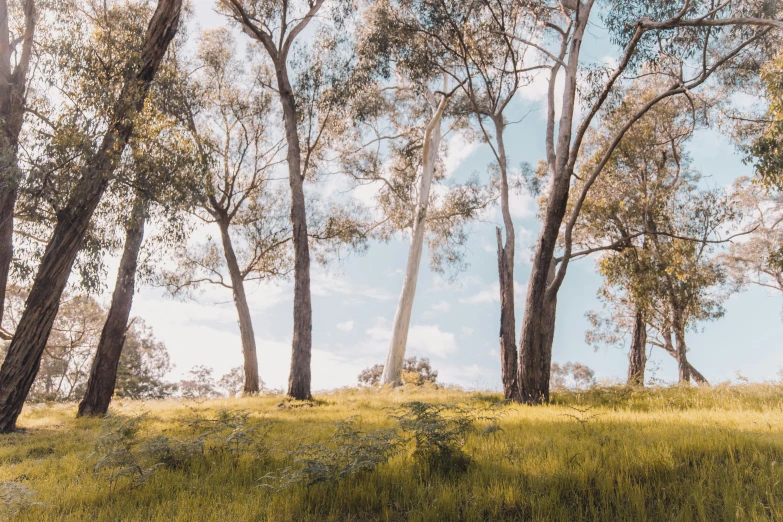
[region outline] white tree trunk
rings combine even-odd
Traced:
[[[396,386],[401,384],[401,375],[418,275],[422,253],[430,190],[441,139],[440,123],[443,111],[447,102],[445,95],[436,109],[433,117],[425,129],[422,172],[419,188],[419,197],[415,213],[404,282],[395,316],[391,342],[380,384]]]

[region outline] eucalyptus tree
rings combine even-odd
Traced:
[[[124,51],[114,101],[107,105],[107,121],[99,144],[78,159],[79,166],[75,171],[75,179],[66,204],[58,210],[57,221],[32,284],[29,296],[0,371],[0,432],[13,431],[27,395],[36,375],[44,349],[57,313],[60,297],[67,284],[74,261],[82,246],[92,217],[104,194],[132,133],[137,115],[143,110],[148,91],[166,51],[178,28],[182,4],[181,0],[160,0],[144,33],[138,35],[137,45]],[[112,32],[96,30],[93,34],[98,38],[111,38]],[[88,61],[97,57],[88,55],[74,56],[74,60]]]
[[[685,331],[697,321],[719,317],[722,313],[721,303],[730,290],[724,274],[711,255],[715,244],[723,242],[720,233],[735,217],[733,206],[723,194],[697,190],[698,173],[694,171],[684,147],[712,100],[706,97],[688,99],[671,98],[656,105],[627,132],[582,203],[582,209],[573,229],[573,246],[581,250],[571,253],[571,259],[598,252],[603,254],[598,263],[605,284],[599,294],[609,314],[608,320],[592,313],[591,320],[596,329],[588,334],[588,341],[617,343],[630,332],[628,385],[643,385],[647,344],[658,345],[677,358],[680,368],[680,381],[688,381],[691,375],[703,380],[687,360]],[[638,80],[603,118],[601,128],[588,133],[585,143],[588,156],[578,166],[578,172],[590,171],[601,157],[605,142],[638,106],[646,103],[660,88],[656,80]],[[579,190],[584,180],[577,180],[574,187]],[[672,332],[677,342],[672,344]]]
[[[727,252],[720,257],[720,261],[734,279],[741,285],[756,285],[783,294],[783,192],[771,188],[767,188],[751,179],[743,176],[734,183],[734,193],[738,208],[751,231],[744,240],[731,244]]]
[[[419,0],[373,2],[363,10],[363,26],[358,39],[358,77],[366,78],[366,86],[352,100],[348,118],[354,122],[343,159],[356,184],[374,186],[376,200],[382,216],[381,235],[387,239],[392,232],[409,229],[411,236],[403,284],[394,319],[390,345],[380,385],[400,385],[424,241],[428,240],[433,268],[440,271],[447,265],[459,268],[463,262],[461,248],[466,238],[465,227],[491,200],[490,191],[483,189],[476,180],[447,186],[441,158],[444,121],[449,123],[448,133],[461,124],[451,111],[453,98],[463,82],[461,69],[453,66],[453,59],[438,39],[451,37],[451,23],[443,18],[461,17],[462,11],[456,14],[437,2],[423,2]]]
[[[164,282],[173,295],[180,294],[206,283],[219,285],[232,291],[238,316],[244,360],[244,394],[254,394],[260,391],[258,363],[255,338],[245,285],[249,282],[286,274],[290,269],[291,226],[285,214],[285,195],[273,180],[274,169],[279,162],[280,143],[273,131],[271,97],[265,87],[269,82],[266,71],[252,65],[245,71],[234,50],[236,43],[226,29],[205,32],[200,39],[190,86],[176,97],[180,102],[170,102],[173,111],[185,126],[205,165],[207,179],[192,195],[194,214],[198,220],[217,227],[219,233],[220,247],[211,238],[196,245],[182,245],[176,249],[176,266],[164,273]],[[223,276],[224,266],[228,272],[228,281]]]
[[[219,0],[223,10],[260,47],[271,64],[274,75],[273,89],[280,104],[287,147],[286,157],[291,202],[290,215],[294,256],[294,318],[291,367],[287,395],[299,399],[311,399],[312,308],[310,284],[310,254],[307,211],[304,183],[315,178],[326,147],[325,138],[331,127],[340,123],[335,118],[344,102],[345,85],[352,63],[352,53],[346,48],[350,43],[347,22],[353,9],[353,2],[346,0]]]
[[[518,380],[521,401],[532,404],[548,401],[548,385],[558,292],[568,269],[573,247],[573,229],[587,194],[627,132],[641,117],[660,102],[674,96],[692,96],[717,72],[726,67],[783,25],[764,5],[739,0],[717,3],[686,0],[679,2],[615,2],[603,10],[595,0],[565,0],[561,2],[546,2],[540,6],[539,32],[535,36],[542,62],[549,65],[549,83],[546,102],[547,120],[545,135],[547,185],[546,206],[542,216],[542,228],[535,247],[527,293],[520,343]],[[609,139],[591,170],[579,173],[584,182],[572,195],[577,162],[583,155],[584,139],[588,130],[600,124],[599,114],[607,101],[613,99],[617,91],[632,82],[643,66],[644,74],[665,79],[660,90],[628,116]],[[587,27],[601,16],[620,52],[610,65],[589,63],[580,55]],[[561,101],[556,100],[556,79],[562,71],[564,86]],[[562,237],[562,261],[556,267],[555,254],[560,233]],[[581,104],[577,104],[577,93],[582,95]],[[568,214],[570,198],[574,202]]]
[[[540,16],[536,5],[510,0],[478,0],[466,2],[457,8],[444,0],[438,0],[439,5],[454,15],[446,19],[453,36],[452,40],[438,39],[464,78],[456,103],[458,108],[476,129],[482,142],[488,144],[495,160],[489,171],[494,171],[493,181],[499,190],[499,196],[502,226],[496,228],[500,303],[500,351],[503,387],[506,399],[518,398],[517,375],[518,371],[514,290],[515,230],[510,207],[510,191],[524,186],[519,177],[522,173],[511,168],[504,135],[509,124],[508,113],[516,95],[533,81],[535,73],[547,66],[530,62],[528,56],[543,48],[533,42]]]
[[[2,321],[6,290],[13,254],[13,241],[14,213],[21,176],[18,154],[20,137],[25,116],[28,75],[32,59],[37,17],[36,0],[22,0],[12,3],[9,10],[9,0],[0,0],[0,321]]]

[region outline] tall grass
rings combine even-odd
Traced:
[[[345,390],[319,396],[311,407],[280,407],[280,396],[208,401],[200,404],[171,401],[117,403],[115,412],[127,415],[148,411],[139,437],[164,436],[183,439],[193,435],[181,420],[193,415],[194,407],[206,416],[225,408],[251,412],[251,417],[268,424],[264,459],[254,458],[252,452],[237,456],[214,452],[179,469],[162,468],[143,484],[119,483],[113,489],[101,474],[94,474],[91,453],[100,434],[101,420],[74,419],[75,405],[28,407],[19,422],[28,431],[0,437],[0,482],[20,483],[35,491],[38,503],[20,510],[14,519],[39,522],[69,520],[122,521],[390,521],[415,520],[660,521],[783,520],[783,388],[772,385],[748,385],[707,389],[658,388],[646,390],[607,388],[554,394],[551,406],[539,407],[509,406],[498,422],[501,429],[482,436],[480,429],[467,435],[464,449],[471,463],[463,473],[439,473],[414,464],[413,445],[372,470],[339,480],[277,490],[260,486],[262,477],[291,465],[293,452],[303,444],[332,440],[338,422],[358,415],[361,429],[368,431],[395,427],[388,412],[406,402],[491,404],[500,396],[451,390],[405,390],[401,391]]]

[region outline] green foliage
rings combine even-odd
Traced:
[[[466,471],[472,459],[463,449],[468,435],[475,431],[475,423],[478,419],[491,421],[490,426],[481,433],[487,435],[499,430],[496,421],[500,411],[499,407],[502,403],[495,404],[485,408],[472,408],[467,406],[427,403],[419,401],[406,402],[390,413],[390,417],[397,420],[402,431],[410,435],[414,443],[413,459],[429,471],[448,473]]]
[[[133,486],[144,484],[153,476],[158,469],[178,470],[189,466],[197,460],[204,460],[208,457],[214,457],[219,460],[228,455],[235,461],[240,454],[251,453],[256,460],[264,460],[269,452],[263,442],[268,432],[269,424],[252,422],[249,412],[220,410],[214,418],[206,417],[194,409],[189,417],[183,420],[182,424],[190,429],[192,436],[179,439],[161,434],[146,438],[140,437],[142,426],[147,418],[146,413],[128,417],[114,414],[107,415],[102,426],[102,435],[97,439],[92,457],[97,459],[92,471],[97,474],[104,473],[113,488],[121,478],[128,478]]]
[[[402,446],[403,441],[395,429],[383,429],[370,432],[364,432],[358,428],[359,417],[351,417],[338,423],[332,438],[324,442],[302,445],[291,453],[294,459],[293,466],[285,468],[276,474],[269,474],[264,477],[262,485],[276,489],[282,489],[301,484],[309,486],[322,482],[333,482],[356,476],[362,473],[374,471],[379,465],[387,462]]]
[[[429,358],[424,357],[419,360],[416,356],[407,358],[403,361],[402,376],[402,380],[404,384],[412,384],[418,386],[426,384],[435,384],[437,380],[438,372],[432,368]],[[360,385],[369,386],[378,386],[382,375],[384,366],[379,363],[373,366],[365,369],[358,375],[358,381]]]

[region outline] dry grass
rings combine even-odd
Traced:
[[[100,431],[101,420],[75,420],[75,405],[29,406],[18,423],[27,431],[0,437],[0,480],[27,485],[44,505],[23,508],[15,518],[22,521],[210,521],[527,520],[550,521],[602,520],[657,521],[783,520],[783,387],[772,385],[750,385],[703,390],[674,388],[633,391],[622,388],[597,389],[582,394],[556,393],[550,407],[510,406],[499,423],[504,430],[488,436],[470,435],[465,450],[474,458],[467,472],[443,476],[412,465],[410,450],[400,453],[374,471],[344,481],[276,491],[258,486],[260,478],[291,463],[287,452],[302,444],[329,438],[337,421],[359,414],[365,430],[394,426],[387,416],[388,408],[410,400],[450,403],[476,401],[487,404],[500,396],[451,390],[407,390],[397,391],[347,390],[319,396],[313,407],[279,408],[280,396],[209,401],[195,406],[202,410],[233,409],[250,411],[254,417],[273,422],[268,437],[269,456],[260,460],[249,453],[239,458],[211,457],[177,470],[161,470],[138,488],[121,481],[113,489],[103,476],[93,474],[91,454]],[[195,404],[171,400],[145,403],[118,402],[114,410],[124,414],[149,412],[142,435],[184,436],[182,420]]]

